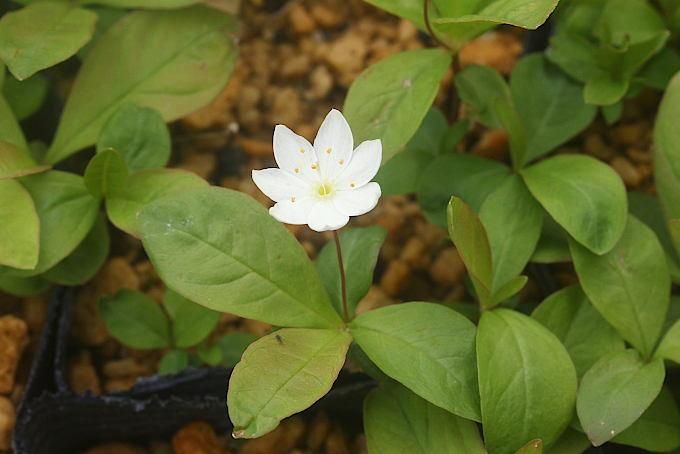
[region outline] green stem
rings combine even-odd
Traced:
[[[340,273],[341,283],[342,304],[344,321],[349,323],[349,314],[347,302],[347,298],[346,279],[343,260],[340,241],[338,233],[334,229],[333,234],[335,242],[339,268]]]

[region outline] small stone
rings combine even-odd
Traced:
[[[238,454],[288,454],[301,440],[304,434],[304,421],[298,416],[294,416],[283,421],[277,428],[261,437],[256,439],[248,440],[242,447]]]
[[[380,287],[373,285],[365,297],[361,299],[358,303],[355,311],[357,315],[364,313],[371,310],[390,305],[395,303],[395,301],[385,294],[385,293]]]
[[[522,44],[516,36],[506,33],[501,33],[494,31],[485,34],[465,45],[461,50],[459,54],[460,63],[462,67],[473,64],[490,66],[496,69],[503,74],[510,74],[523,49]]]
[[[315,416],[310,425],[307,436],[307,447],[311,450],[316,452],[320,449],[328,435],[331,428],[331,423],[326,413],[324,412],[318,412]]]
[[[25,322],[21,319],[12,315],[0,316],[0,394],[6,394],[11,392],[14,386],[15,374],[24,349],[28,343],[28,328]]]
[[[271,124],[284,124],[294,130],[303,117],[303,109],[301,100],[297,90],[292,87],[286,87],[284,88],[279,88],[273,93],[272,106],[269,116]]]
[[[405,19],[401,19],[398,26],[398,31],[397,33],[399,41],[404,42],[408,42],[413,40],[417,38],[418,31],[411,21]]]
[[[48,305],[48,300],[42,296],[26,297],[21,306],[22,312],[21,316],[28,326],[30,333],[37,334],[41,332],[47,317]]]
[[[134,358],[130,357],[111,361],[104,364],[103,369],[103,375],[108,378],[120,378],[133,376],[137,377],[149,375],[153,373],[153,370],[147,365]]]
[[[626,185],[626,186],[634,188],[638,187],[642,181],[642,177],[634,165],[627,159],[621,156],[616,156],[611,160],[610,165],[619,175]]]
[[[452,246],[441,251],[430,268],[430,274],[433,280],[439,284],[444,285],[454,285],[462,281],[465,271],[465,266],[457,250]]]
[[[614,150],[605,143],[600,135],[595,133],[590,133],[586,135],[585,140],[584,146],[586,153],[601,160],[608,161],[615,154]]]
[[[16,419],[15,407],[11,401],[5,397],[0,396],[0,451],[10,450],[12,438],[12,432],[14,428]]]
[[[126,391],[132,388],[135,384],[138,378],[133,376],[127,376],[129,377],[114,378],[106,380],[104,384],[104,388],[107,393],[122,391]]]
[[[636,122],[634,123],[628,123],[619,125],[613,130],[612,139],[616,142],[624,146],[630,147],[635,146],[640,147],[644,147],[649,143],[651,135],[651,128],[644,122]]]
[[[626,150],[627,155],[633,162],[647,164],[652,162],[652,155],[650,151],[632,147]]]
[[[310,98],[318,100],[325,98],[333,87],[333,78],[329,70],[323,64],[315,67],[310,76],[310,86],[308,92]]]
[[[346,17],[343,11],[345,11],[342,7],[336,8],[330,5],[319,2],[315,2],[311,8],[311,14],[318,24],[325,28],[333,28],[339,26],[345,21]]]
[[[477,155],[481,157],[502,161],[508,158],[509,148],[508,135],[506,131],[502,129],[490,129],[483,132],[473,151]]]
[[[217,166],[217,161],[215,153],[205,153],[193,152],[185,155],[185,158],[176,168],[191,172],[199,176],[204,179],[207,179],[214,173]]]
[[[387,269],[383,275],[380,282],[380,287],[384,290],[387,295],[391,296],[395,295],[408,284],[408,280],[410,273],[410,266],[401,260],[393,260],[389,264]]]
[[[310,33],[315,30],[316,24],[313,18],[302,4],[298,3],[294,3],[290,8],[288,12],[288,19],[293,31],[297,34],[305,34]]]
[[[101,386],[100,381],[92,361],[89,351],[83,351],[69,360],[69,372],[68,376],[70,388],[77,394],[84,394],[87,392],[97,395],[101,394]]]
[[[247,154],[251,156],[266,157],[272,157],[273,155],[272,140],[262,140],[254,139],[243,137],[239,137],[238,142],[240,146]]]
[[[426,252],[427,246],[423,240],[416,236],[412,236],[403,247],[400,258],[410,266],[418,268],[426,265],[427,259],[428,258]]]
[[[287,59],[285,59],[280,69],[280,74],[284,77],[292,79],[297,79],[309,73],[311,64],[310,56],[306,54],[299,54]]]
[[[113,442],[98,445],[85,451],[85,454],[148,454],[148,451],[144,449],[139,446],[133,444],[120,442]]]
[[[230,451],[221,445],[213,428],[208,424],[204,422],[193,422],[181,428],[172,438],[172,444],[175,454],[228,454]]]
[[[243,319],[243,325],[245,330],[260,337],[265,335],[271,331],[272,326],[267,323],[255,320],[247,319]]]
[[[364,65],[364,61],[367,51],[367,43],[359,36],[348,31],[332,44],[330,49],[325,55],[325,59],[334,70],[341,74],[354,73],[360,72]]]
[[[326,440],[324,453],[329,454],[350,454],[350,452],[347,440],[342,430],[336,425],[331,432]]]

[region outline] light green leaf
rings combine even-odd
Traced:
[[[458,417],[426,401],[397,383],[383,383],[380,387],[369,394],[364,401],[364,425],[369,453],[378,454],[391,454],[399,452],[413,454],[481,454],[485,452],[476,424],[472,421]]]
[[[201,342],[213,331],[220,319],[220,313],[206,308],[185,298],[177,293],[166,287],[164,299],[163,303],[167,312],[171,319],[172,330],[174,345],[180,348],[185,348],[194,346]]]
[[[91,230],[83,240],[73,252],[46,272],[43,276],[50,281],[61,285],[74,286],[81,285],[93,278],[94,276],[104,263],[108,255],[110,242],[107,223],[103,216],[100,215]]]
[[[40,224],[36,208],[29,192],[17,180],[5,179],[0,181],[0,234],[0,264],[20,269],[33,269],[38,263],[40,246],[39,241]]]
[[[459,198],[452,197],[447,211],[449,234],[461,257],[472,280],[481,305],[486,308],[491,306],[493,275],[492,257],[487,233],[481,221],[475,212]]]
[[[135,171],[150,168],[165,167],[170,157],[171,145],[169,132],[161,115],[155,109],[140,107],[131,103],[127,103],[120,106],[113,114],[105,124],[97,141],[97,153],[101,152],[107,149],[113,149],[118,151],[130,170]]]
[[[611,441],[621,444],[638,447],[645,450],[655,452],[670,452],[680,447],[680,413],[671,393],[667,388],[662,388],[660,393],[639,419],[618,435]]]
[[[139,215],[138,220],[144,246],[160,276],[167,285],[192,301],[221,312],[228,312],[280,326],[303,327],[339,327],[342,321],[333,308],[315,269],[297,240],[258,203],[251,198],[238,192],[220,188],[206,188],[177,193],[148,205]]]
[[[655,357],[660,358],[668,359],[680,364],[680,320],[678,320],[668,330],[663,337],[654,355]]]
[[[667,219],[680,218],[680,131],[677,121],[680,116],[680,72],[673,77],[663,97],[655,122],[653,139],[654,143],[654,173],[657,191]]]
[[[201,2],[201,0],[79,0],[83,4],[91,4],[111,6],[111,7],[132,9],[134,8],[157,9],[177,9],[196,4]]]
[[[527,189],[521,178],[517,175],[511,175],[485,199],[480,211],[479,217],[487,234],[492,258],[493,274],[491,292],[495,295],[502,288],[521,273],[531,257],[535,249],[540,236],[543,219],[543,210]]]
[[[215,366],[219,365],[222,361],[222,353],[221,349],[219,345],[208,345],[204,343],[200,345],[196,348],[196,355],[203,363],[211,366]]]
[[[568,354],[558,339],[538,322],[520,313],[505,308],[482,313],[477,334],[477,356],[484,436],[488,451],[501,454],[512,453],[533,439],[540,438],[546,446],[555,442],[571,420],[576,394],[577,381],[575,369]]]
[[[583,454],[591,445],[591,444],[587,437],[582,432],[569,428],[567,428],[556,442],[551,445],[549,452],[551,454]]]
[[[4,179],[15,178],[42,172],[48,170],[49,166],[41,166],[36,164],[28,151],[8,142],[0,141],[0,180]]]
[[[28,150],[28,146],[23,133],[13,112],[10,106],[2,95],[0,93],[0,141],[9,143],[17,147],[22,150]]]
[[[612,352],[621,351],[625,348],[624,342],[614,329],[592,306],[579,286],[575,285],[557,291],[544,300],[532,313],[532,317],[537,320],[552,332],[562,343],[571,357],[579,378],[602,357]]]
[[[509,87],[501,75],[494,69],[488,66],[476,65],[469,65],[457,74],[454,79],[458,95],[471,111],[471,116],[489,128],[501,128],[503,124],[498,117],[496,106],[500,103],[512,106],[513,102]]]
[[[120,154],[115,150],[111,149],[107,149],[95,155],[89,162],[84,174],[84,183],[90,193],[96,198],[106,197],[110,194],[125,193],[125,186],[128,176],[128,170]]]
[[[568,239],[569,237],[565,230],[554,221],[551,216],[544,211],[544,218],[542,226],[542,231],[534,253],[531,259],[532,262],[543,263],[570,262],[571,260]]]
[[[72,88],[53,142],[46,158],[48,162],[57,162],[77,151],[94,143],[104,125],[120,105],[130,102],[159,110],[165,121],[177,119],[208,103],[226,84],[234,64],[236,52],[232,34],[235,21],[230,17],[202,7],[174,11],[135,11],[118,20],[96,43],[87,56]]]
[[[220,349],[222,358],[221,362],[224,367],[231,368],[235,367],[237,363],[241,360],[243,354],[248,346],[256,340],[257,340],[257,336],[246,332],[232,332],[221,337],[217,340],[217,344]]]
[[[543,443],[541,439],[535,439],[530,441],[521,448],[516,451],[516,454],[541,454],[543,451]]]
[[[12,74],[19,80],[26,79],[41,69],[47,68],[63,61],[74,55],[92,37],[97,16],[90,11],[80,8],[76,8],[65,2],[39,2],[6,14],[0,20],[0,57],[5,63]]]
[[[600,446],[632,425],[651,404],[660,392],[664,381],[665,372],[662,360],[658,359],[648,363],[644,361],[635,350],[626,350],[621,352],[615,352],[600,359],[583,377],[580,383],[577,401],[577,411],[580,423],[594,446]]]
[[[158,373],[162,375],[167,374],[174,374],[180,372],[189,366],[189,356],[187,352],[183,350],[171,350],[164,354],[159,363]]]
[[[382,143],[383,162],[387,161],[403,148],[417,130],[431,106],[439,87],[439,83],[451,61],[451,56],[440,49],[421,49],[395,54],[369,67],[353,82],[346,96],[343,112],[352,128],[355,144],[370,139],[380,139]]]
[[[189,190],[207,186],[207,182],[198,176],[190,172],[176,169],[148,169],[140,171],[132,175],[124,181],[124,186],[120,186],[120,169],[114,160],[114,169],[109,171],[106,205],[107,213],[112,223],[117,227],[135,237],[139,237],[140,233],[137,218],[139,212],[147,205],[158,199],[168,195],[181,193]]]
[[[2,92],[7,102],[16,116],[17,120],[24,120],[39,110],[43,103],[47,94],[48,88],[48,80],[43,74],[37,74],[23,81],[19,81],[13,77],[8,77],[2,85]]]
[[[609,166],[593,158],[583,155],[569,155],[565,154],[552,157],[522,170],[521,174],[528,188],[533,195],[552,217],[559,224],[577,241],[585,246],[596,254],[603,254],[611,250],[620,238],[626,225],[627,203],[625,187],[617,173]]]
[[[449,24],[475,24],[491,26],[497,24],[507,24],[528,29],[535,29],[545,22],[550,14],[557,7],[558,0],[501,0],[481,1],[468,0],[459,4],[448,3],[443,0],[438,0],[437,5],[447,4],[451,5],[441,15],[446,16],[451,16],[434,19],[434,23],[439,25],[443,30],[447,30]]]
[[[444,306],[430,303],[414,302],[383,307],[360,315],[350,325],[350,332],[363,351],[385,374],[398,381],[424,399],[461,417],[476,420],[480,420],[474,351],[475,327],[466,317]]]
[[[499,162],[472,155],[454,153],[456,154],[447,154],[432,160],[430,164],[424,171],[420,179],[420,185],[417,193],[419,204],[430,221],[442,227],[447,227],[446,210],[452,195],[461,198],[475,210],[479,210],[487,196],[503,183],[510,173],[509,168]]]
[[[339,234],[347,285],[347,300],[349,316],[352,319],[357,304],[368,292],[373,281],[373,274],[381,248],[387,232],[382,227],[373,226],[362,228],[355,228],[343,231]],[[316,268],[338,314],[343,315],[341,281],[335,241],[329,241],[320,252],[316,262]]]
[[[511,298],[521,291],[524,287],[528,281],[528,277],[523,275],[513,277],[507,284],[506,284],[495,292],[493,297],[491,306],[494,306],[503,302]]]
[[[138,349],[146,349],[163,348],[171,345],[171,338],[168,320],[159,304],[143,293],[127,289],[122,289],[112,296],[102,298],[98,303],[99,313],[112,336],[122,343],[130,347]]]
[[[626,228],[621,239],[611,251],[601,256],[596,255],[572,241],[570,245],[576,271],[584,291],[594,306],[611,325],[615,327],[621,336],[647,357],[651,354],[659,336],[667,313],[670,297],[670,280],[663,250],[651,229],[630,215]]]
[[[250,345],[246,350],[241,361],[234,369],[229,381],[227,404],[230,418],[234,426],[233,437],[238,438],[255,438],[265,434],[276,428],[282,419],[308,408],[330,390],[344,362],[347,351],[352,339],[348,333],[340,330],[320,329],[293,329],[284,328],[262,338]]]

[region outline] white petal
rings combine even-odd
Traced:
[[[307,222],[310,228],[318,232],[321,232],[331,230],[337,230],[346,225],[350,217],[338,211],[331,200],[324,200],[322,201],[317,201],[311,209],[309,215]]]
[[[341,190],[358,188],[366,184],[374,178],[380,167],[382,156],[382,148],[380,139],[363,142],[356,148],[352,154],[348,167],[340,174],[336,181],[337,188]]]
[[[286,200],[276,203],[269,211],[270,215],[280,222],[299,225],[307,223],[310,211],[315,203],[315,199],[311,197],[299,198],[301,199],[296,198],[295,201],[290,200]]]
[[[313,147],[305,138],[296,134],[284,125],[277,125],[274,132],[273,141],[274,156],[279,167],[284,170],[309,182],[314,182],[319,181],[319,164]]]
[[[333,198],[333,202],[336,208],[342,213],[349,216],[358,216],[366,213],[370,211],[376,206],[381,195],[381,191],[379,183],[371,182],[357,189],[337,191]]]
[[[268,168],[270,169],[256,170],[252,170],[252,178],[254,182],[263,193],[273,201],[278,202],[291,199],[293,197],[300,197],[307,194],[310,190],[309,185],[302,180],[289,173],[277,168]]]
[[[322,177],[327,180],[333,180],[349,163],[353,147],[353,139],[350,127],[343,115],[337,109],[332,109],[327,115],[322,123],[314,141],[314,146],[317,157],[320,163]]]

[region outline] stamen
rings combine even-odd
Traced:
[[[312,170],[317,170],[318,166],[316,164],[312,164],[311,167]]]
[[[325,152],[330,155],[332,151],[332,148],[330,147],[326,149]]]
[[[304,148],[300,148],[299,151],[301,154],[304,154],[305,152]]]
[[[296,173],[300,173],[300,169],[298,168],[294,168],[294,172]]]
[[[342,165],[344,164],[344,159],[340,159],[342,160],[339,160],[339,164]]]
[[[352,188],[354,188],[356,186],[355,183],[351,183],[350,186]]]
[[[293,204],[296,200],[296,198],[295,197],[291,197],[291,201]]]

